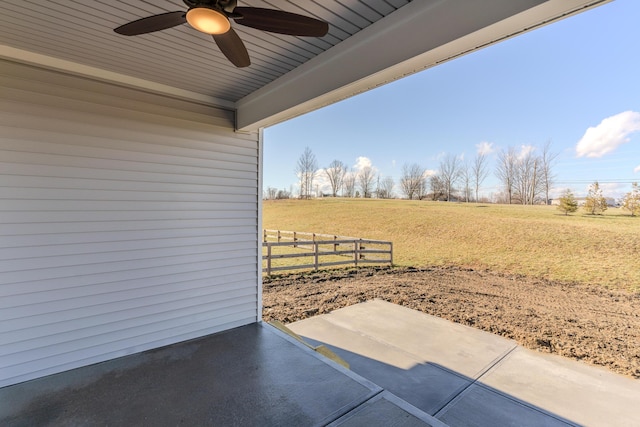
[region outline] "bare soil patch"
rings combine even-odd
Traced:
[[[640,379],[640,293],[609,290],[597,285],[567,283],[453,267],[427,268],[378,268],[339,270],[290,275],[265,279],[263,289],[263,320],[277,320],[287,323],[325,313],[354,304],[377,298],[513,339],[525,347],[544,352],[557,354],[608,368],[613,371]]]

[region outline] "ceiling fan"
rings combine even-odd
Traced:
[[[239,24],[265,31],[296,36],[323,37],[328,31],[328,24],[321,20],[289,12],[279,10],[253,7],[237,7],[237,0],[182,0],[189,9],[185,12],[181,11],[168,12],[139,19],[115,28],[114,31],[119,34],[129,36],[144,34],[171,28],[186,23],[199,31],[211,35],[221,51],[236,67],[246,67],[250,65],[250,60],[246,47],[238,35],[231,26],[230,19]]]

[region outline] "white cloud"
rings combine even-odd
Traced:
[[[477,153],[481,155],[487,155],[492,153],[496,150],[493,147],[493,143],[491,142],[484,141],[480,143],[475,145],[477,149]]]
[[[428,169],[424,172],[423,176],[426,178],[436,175],[437,175],[438,171],[436,170]]]
[[[366,157],[362,156],[361,156],[356,159],[356,163],[353,167],[355,170],[360,171],[367,167],[372,168],[372,163],[370,159]]]
[[[326,194],[331,193],[331,185],[329,180],[326,174],[325,169],[319,169],[314,177],[313,185],[315,193],[316,188],[322,193]]]
[[[635,168],[634,169],[634,173],[636,173],[640,172],[640,165],[639,165]]]
[[[627,111],[610,117],[603,119],[599,125],[595,127],[589,127],[576,146],[576,152],[579,157],[585,157],[598,158],[613,151],[619,146],[630,141],[629,135],[634,132],[640,131],[640,113],[632,111]]]
[[[520,153],[518,154],[518,158],[521,159],[525,158],[528,155],[533,152],[536,148],[535,146],[529,145],[521,145]]]

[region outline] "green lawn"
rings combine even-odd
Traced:
[[[618,209],[609,208],[603,216],[587,215],[580,211],[567,217],[554,207],[546,206],[485,205],[419,201],[361,199],[328,199],[314,200],[287,200],[265,201],[263,209],[263,228],[313,232],[394,241],[394,264],[407,266],[455,265],[559,280],[598,284],[613,288],[640,291],[640,219]]]

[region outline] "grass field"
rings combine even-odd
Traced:
[[[580,211],[568,217],[551,206],[485,205],[419,201],[363,199],[265,200],[263,207],[263,228],[313,232],[394,241],[394,264],[405,266],[429,266],[452,265],[546,278],[551,280],[574,281],[640,292],[640,219],[618,209],[610,209],[602,216],[585,215]]]

